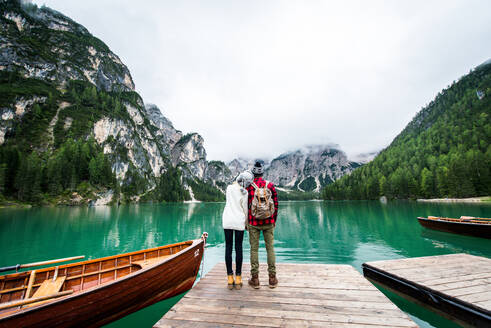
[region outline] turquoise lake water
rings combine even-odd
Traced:
[[[480,217],[491,217],[491,204],[434,204],[405,201],[397,201],[384,204],[376,201],[340,202],[307,201],[303,202],[280,202],[279,219],[275,233],[276,262],[349,264],[361,272],[361,264],[369,261],[457,253],[466,253],[491,258],[491,240],[457,235],[424,229],[418,224],[416,217],[429,215],[453,217],[464,215]],[[83,255],[90,259],[143,249],[198,238],[205,230],[209,235],[203,268],[205,275],[216,263],[224,261],[224,238],[221,221],[224,203],[190,203],[186,204],[145,204],[114,207],[85,207],[6,209],[0,209],[0,266],[4,266],[78,255]],[[108,327],[150,327],[183,296],[178,296],[149,307],[108,325]],[[455,327],[453,323],[386,290],[381,289],[388,297],[422,327]],[[247,262],[250,254],[247,233],[244,240],[244,258]],[[260,251],[260,260],[265,262],[266,254],[263,246]]]

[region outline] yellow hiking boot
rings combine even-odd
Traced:
[[[233,289],[234,285],[234,279],[233,275],[229,275],[227,276],[228,278],[228,289],[231,290]]]
[[[235,287],[238,291],[239,290],[241,289],[243,284],[242,279],[240,275],[239,275],[235,277]]]

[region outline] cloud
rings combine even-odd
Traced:
[[[374,151],[387,146],[421,108],[433,99],[437,92],[491,56],[491,25],[488,14],[491,10],[491,3],[487,1],[414,1],[407,3],[384,1],[254,1],[242,2],[220,1],[146,1],[137,5],[132,1],[100,1],[88,0],[83,2],[52,0],[42,2],[76,20],[105,42],[129,67],[138,90],[146,101],[157,104],[179,130],[199,132],[204,138],[209,159],[229,160],[239,155],[247,157],[271,157],[290,149],[308,144],[336,143],[349,154]]]

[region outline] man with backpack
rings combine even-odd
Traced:
[[[250,247],[251,277],[248,282],[250,286],[256,289],[260,288],[259,277],[259,265],[258,252],[260,235],[262,231],[266,247],[269,278],[269,288],[275,288],[278,283],[276,276],[274,244],[274,230],[277,218],[278,208],[278,202],[277,193],[273,183],[267,181],[262,178],[264,171],[264,162],[261,160],[256,160],[252,169],[254,177],[253,181],[248,188],[248,227]]]

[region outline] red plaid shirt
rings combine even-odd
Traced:
[[[252,184],[247,188],[248,192],[248,220],[249,224],[255,226],[269,224],[275,224],[277,219],[278,207],[278,199],[276,190],[273,183],[269,182],[267,187],[271,190],[275,209],[273,214],[270,218],[258,220],[252,215],[251,210],[251,206],[253,198],[254,198],[255,190],[254,186]],[[253,181],[259,189],[265,187],[266,181],[262,177],[256,177]]]

